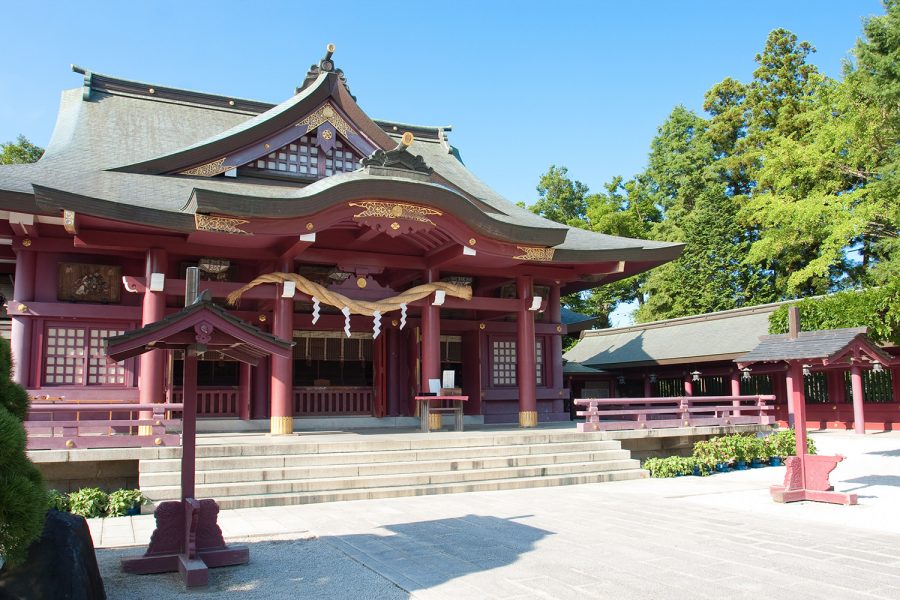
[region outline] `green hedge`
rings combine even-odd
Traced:
[[[801,329],[806,331],[860,327],[864,326],[868,328],[868,336],[877,343],[889,341],[900,345],[900,283],[893,283],[885,286],[859,291],[847,291],[817,298],[809,298],[800,300],[791,304],[800,307]],[[769,317],[769,334],[788,333],[788,304],[775,310]]]

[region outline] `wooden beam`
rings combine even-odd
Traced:
[[[19,236],[34,237],[38,237],[38,233],[37,226],[35,222],[34,215],[25,213],[10,212],[8,218],[10,227],[15,235]]]
[[[278,261],[293,260],[311,246],[316,240],[316,233],[301,234],[296,240],[291,242],[277,246],[273,249],[274,253],[278,255]]]
[[[253,258],[260,260],[272,260],[277,258],[276,254],[271,248],[251,248],[223,245],[212,246],[192,243],[183,235],[154,235],[131,233],[124,235],[111,232],[92,230],[94,231],[82,231],[74,238],[74,247],[96,250],[109,250],[119,252],[137,252],[143,254],[147,248],[158,247],[166,248],[170,255],[175,254],[191,256],[213,256],[232,259],[246,259],[248,255],[252,253]]]

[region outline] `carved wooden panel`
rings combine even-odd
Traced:
[[[121,267],[110,265],[99,265],[75,263],[59,263],[58,271],[57,300],[65,301],[111,303],[118,303],[120,299],[122,272]]]

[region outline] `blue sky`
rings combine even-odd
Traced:
[[[2,9],[2,36],[6,50],[0,93],[0,140],[11,140],[20,132],[41,146],[49,141],[61,89],[80,86],[81,78],[68,69],[71,62],[97,72],[154,83],[275,102],[286,99],[330,41],[336,44],[335,62],[346,72],[352,92],[370,116],[420,124],[455,126],[451,137],[469,168],[511,201],[535,201],[537,179],[552,164],[565,165],[573,176],[596,190],[615,175],[629,176],[642,170],[655,129],[677,103],[699,111],[704,91],[727,76],[748,81],[768,31],[784,26],[819,49],[812,59],[826,74],[839,77],[843,60],[860,34],[862,17],[883,13],[878,0],[793,0],[641,2],[467,2],[307,2],[131,2],[10,2]]]

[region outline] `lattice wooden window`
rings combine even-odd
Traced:
[[[865,403],[891,403],[893,400],[892,387],[892,375],[891,371],[887,369],[877,372],[868,369],[862,371],[863,397]],[[846,398],[852,400],[852,385],[851,372],[848,370],[843,373]]]
[[[294,142],[287,145],[245,165],[246,168],[262,171],[267,171],[296,176],[317,179],[329,176],[335,173],[355,171],[360,165],[361,157],[346,144],[336,140],[334,148],[324,153],[316,144],[315,136],[303,136]]]
[[[49,386],[64,385],[93,385],[126,385],[126,368],[122,363],[108,364],[105,352],[105,341],[107,337],[123,333],[122,329],[49,326],[45,337],[44,368],[44,384]]]
[[[515,341],[495,340],[492,345],[492,383],[496,386],[506,386],[517,385],[517,353]],[[536,339],[535,344],[535,355],[536,385],[543,386],[543,344],[541,339]]]

